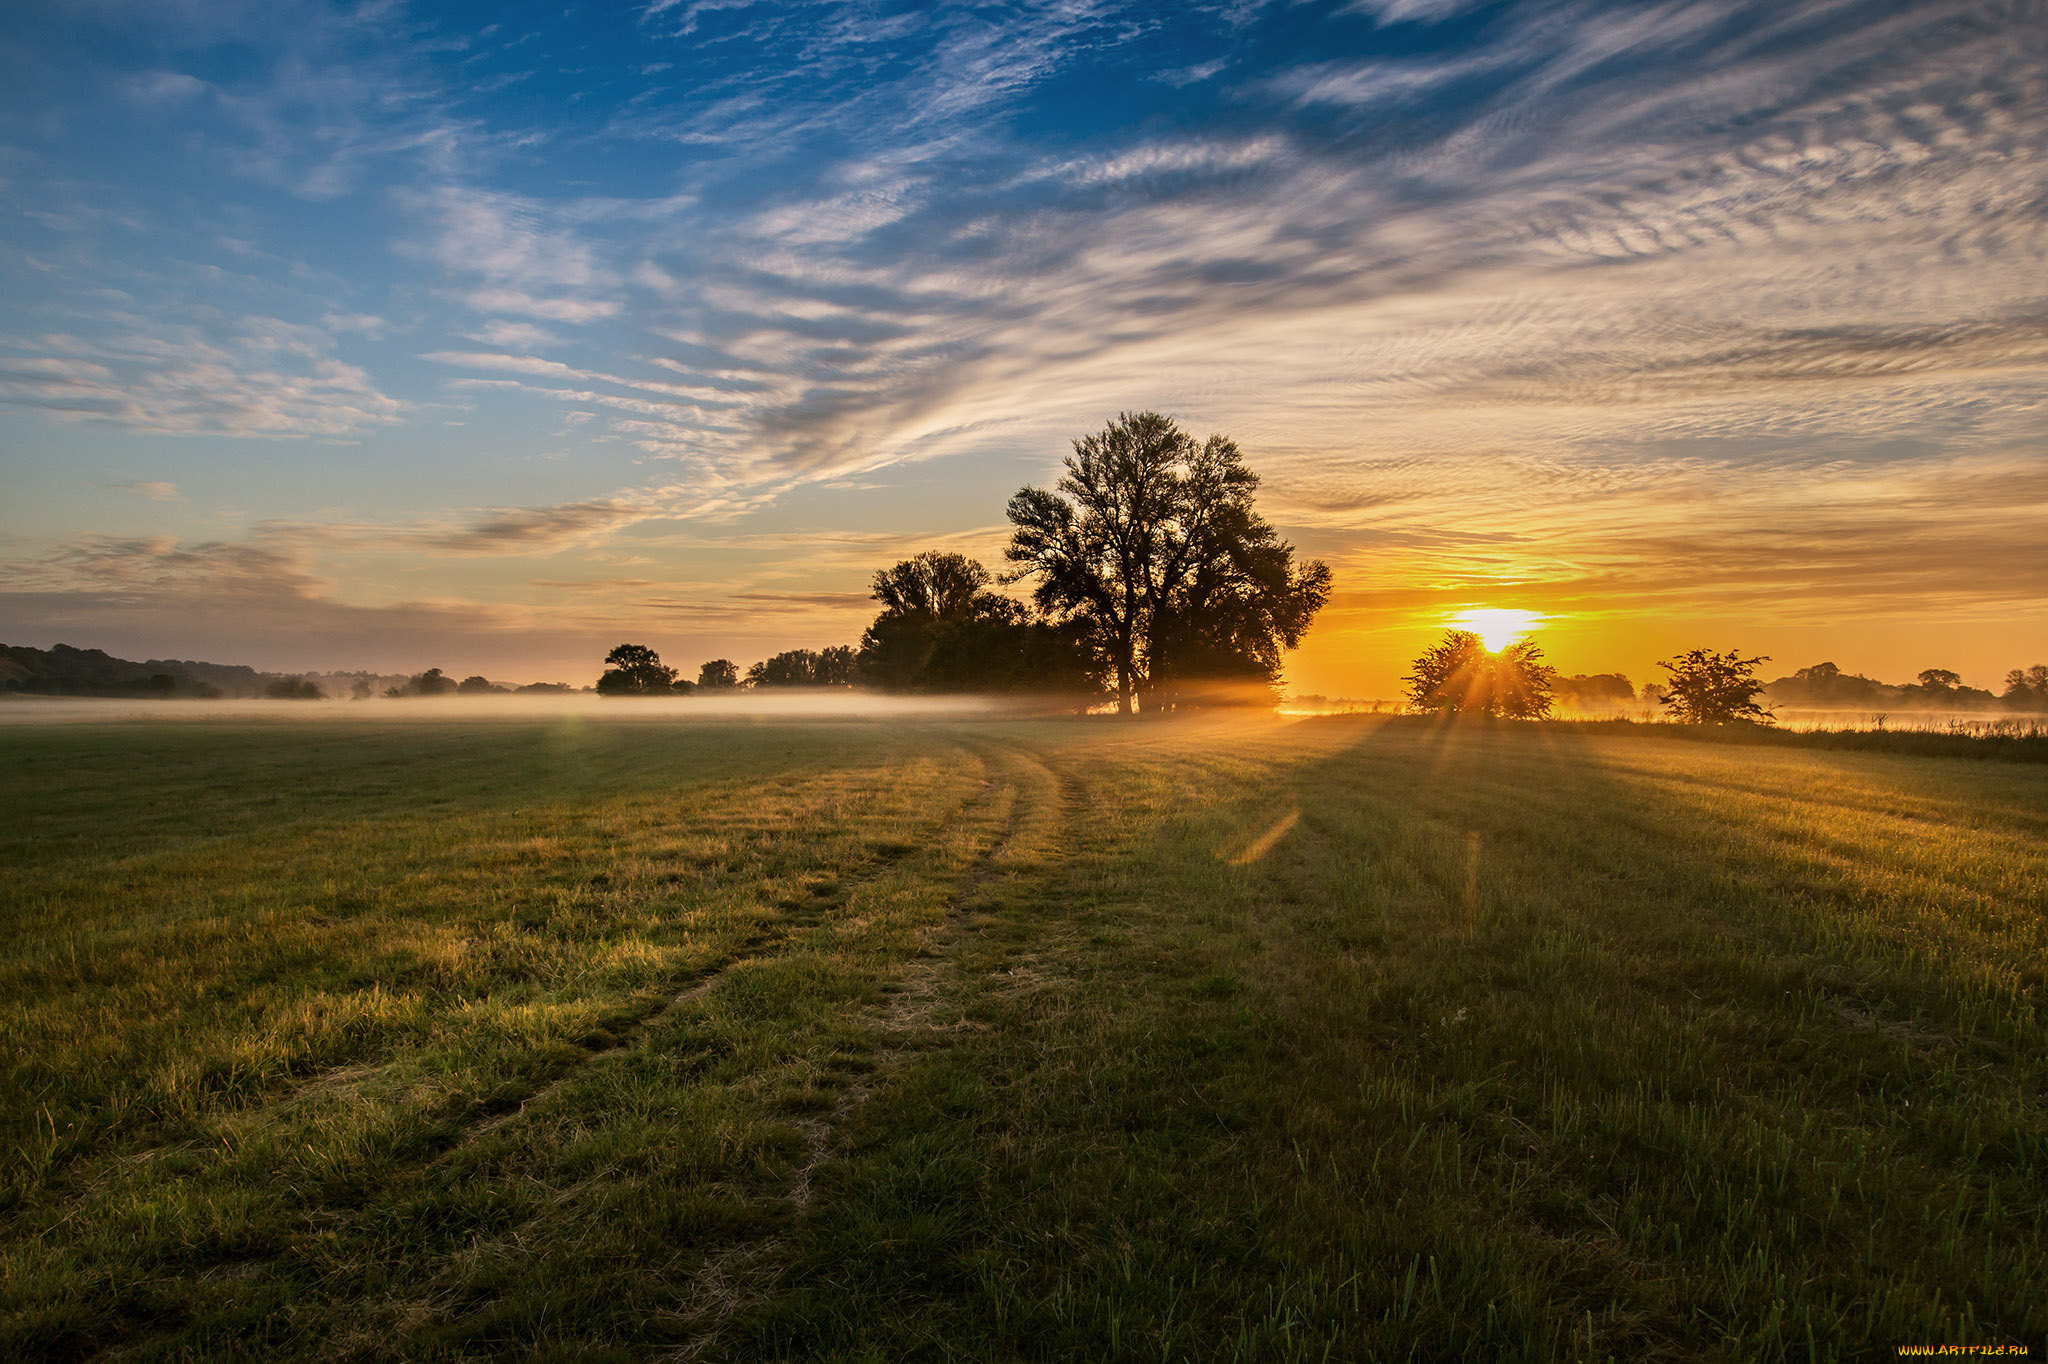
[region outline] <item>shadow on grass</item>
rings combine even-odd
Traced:
[[[2028,1340],[2048,1325],[2031,1284],[2043,1193],[2038,929],[2018,922],[2042,883],[2039,847],[2016,869],[2006,834],[1956,838],[1983,814],[1965,795],[1914,792],[1909,770],[1843,770],[1827,756],[1626,745],[1555,727],[1378,725],[1242,742],[1236,754],[1159,748],[1150,765],[1066,752],[1049,760],[1122,808],[1125,826],[1084,840],[993,922],[961,976],[960,1007],[983,1028],[922,1059],[869,1111],[776,1296],[742,1317],[732,1356],[856,1358],[1829,1358],[1925,1340]],[[1242,855],[1293,811],[1299,816],[1255,858]]]

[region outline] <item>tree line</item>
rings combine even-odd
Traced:
[[[1404,699],[1412,710],[1425,713],[1528,719],[1548,718],[1556,703],[1559,680],[1556,670],[1542,662],[1542,650],[1532,641],[1520,641],[1493,652],[1471,631],[1453,630],[1413,663]],[[1767,723],[1772,716],[1758,698],[1765,686],[1754,675],[1766,656],[1744,657],[1737,652],[1695,648],[1659,663],[1668,680],[1645,690],[1679,722],[1696,724]],[[1627,694],[1626,678],[1604,675],[1622,684],[1619,690]]]
[[[1050,692],[1088,702],[1113,695],[1121,714],[1277,697],[1283,651],[1297,646],[1330,593],[1331,574],[1322,562],[1301,562],[1252,504],[1259,482],[1233,440],[1217,434],[1199,442],[1166,416],[1124,413],[1102,431],[1077,439],[1054,488],[1022,488],[1005,509],[1012,528],[1001,574],[964,554],[924,553],[874,573],[870,596],[882,608],[855,646],[778,653],[737,676],[728,659],[704,664],[695,683],[682,679],[647,646],[627,643],[610,651],[597,689],[611,695],[655,695],[722,686],[866,686],[889,692]],[[997,589],[1014,585],[1028,589],[1023,601]]]
[[[663,664],[656,650],[644,645],[622,643],[605,656],[606,670],[596,683],[596,691],[609,695],[655,695],[765,687],[848,686],[857,680],[854,650],[847,646],[784,651],[752,665],[742,674],[731,660],[720,658],[702,663],[694,680],[681,676],[678,670]]]
[[[1413,662],[1403,697],[1410,709],[1423,713],[1533,719],[1548,717],[1560,699],[1583,705],[1639,699],[1664,707],[1675,721],[1694,724],[1770,723],[1774,717],[1765,696],[1782,703],[1837,707],[1873,703],[1963,708],[1997,705],[2020,711],[2048,710],[2048,664],[2009,671],[2002,696],[1963,685],[1953,669],[1923,669],[1915,683],[1894,688],[1859,675],[1845,674],[1831,662],[1799,669],[1789,677],[1765,684],[1756,674],[1768,656],[1697,647],[1657,663],[1667,676],[1634,692],[1627,678],[1617,673],[1564,678],[1542,661],[1542,650],[1530,640],[1490,652],[1476,633],[1454,630]]]

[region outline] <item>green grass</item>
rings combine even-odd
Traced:
[[[0,730],[0,1157],[0,1357],[129,1358],[1706,1359],[1890,1357],[1900,1343],[2048,1343],[2048,1033],[2039,1014],[2048,959],[2048,769],[1895,754],[1705,745],[1654,735],[1343,719],[1286,724],[671,722],[629,717],[548,722],[103,725]]]

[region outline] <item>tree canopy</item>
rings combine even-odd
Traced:
[[[676,670],[663,664],[657,651],[649,646],[627,643],[614,647],[603,660],[608,666],[597,682],[598,692],[611,695],[633,695],[666,694],[675,691]]]
[[[2005,678],[2005,688],[2000,699],[2010,708],[2025,710],[2048,710],[2048,665],[2037,664],[2025,669],[2012,669]]]
[[[857,662],[861,680],[890,691],[1055,692],[1093,697],[1100,689],[1091,652],[1077,630],[1031,619],[1024,605],[991,589],[995,579],[979,561],[954,553],[923,553],[874,574],[871,595],[885,607],[863,634]]]
[[[1541,650],[1529,640],[1505,647],[1497,653],[1489,652],[1478,635],[1468,631],[1448,630],[1441,642],[1416,659],[1407,680],[1406,702],[1416,710],[1447,715],[1468,714],[1512,718],[1542,718],[1550,713],[1556,671],[1541,662]]]
[[[697,683],[698,688],[719,690],[736,688],[741,680],[736,666],[731,660],[720,658],[701,663]]]
[[[316,700],[325,699],[325,693],[310,677],[280,679],[271,683],[265,688],[265,696],[273,699],[300,700]],[[154,687],[155,690],[169,691],[171,687]],[[150,682],[155,683],[156,679],[152,677]]]
[[[1771,712],[1757,700],[1764,687],[1755,677],[1755,670],[1768,656],[1741,657],[1737,651],[1720,652],[1696,647],[1658,665],[1670,674],[1660,701],[1671,708],[1676,718],[1683,723],[1720,725],[1741,722],[1771,723]],[[1822,664],[1794,675],[1808,681],[1835,678],[1840,672],[1831,664]]]
[[[1293,551],[1252,508],[1257,479],[1230,438],[1215,434],[1200,443],[1158,412],[1124,413],[1102,431],[1077,439],[1055,489],[1023,488],[1007,505],[1014,531],[1005,555],[1016,581],[1031,580],[1033,602],[1052,621],[1076,626],[1115,679],[1119,710],[1128,715],[1141,694],[1152,705],[1170,707],[1191,698],[1205,680],[1253,681],[1268,689],[1279,677],[1281,650],[1296,646],[1329,594],[1330,572],[1320,561],[1296,565]]]
[[[821,650],[798,649],[781,652],[750,666],[744,680],[748,687],[789,687],[846,685],[854,681],[854,650],[849,646],[835,646]]]
[[[413,676],[404,684],[386,689],[385,696],[395,698],[418,696],[424,697],[453,694],[459,686],[455,680],[444,675],[441,669],[435,667]]]
[[[1583,710],[1611,709],[1633,703],[1637,696],[1637,689],[1628,677],[1619,673],[1581,674],[1555,677],[1553,685],[1553,695],[1558,703]]]

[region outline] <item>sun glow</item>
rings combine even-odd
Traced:
[[[1521,640],[1544,616],[1530,611],[1509,609],[1476,609],[1463,612],[1450,621],[1453,626],[1478,635],[1487,651],[1497,652]]]

